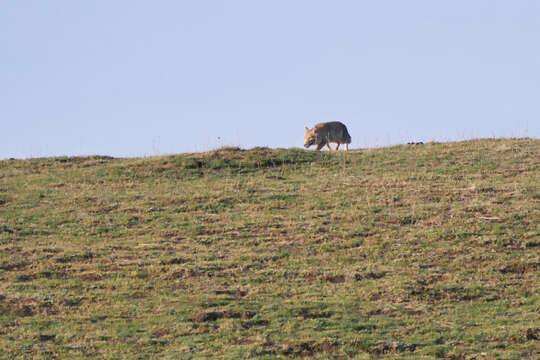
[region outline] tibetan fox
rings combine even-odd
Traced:
[[[336,152],[339,148],[340,144],[345,144],[346,151],[348,151],[348,146],[351,142],[351,138],[346,127],[343,123],[335,121],[337,122],[329,122],[316,124],[313,129],[305,128],[304,146],[308,148],[313,145],[316,145],[316,151],[319,151],[325,144],[330,152],[332,150],[329,143],[336,143]]]

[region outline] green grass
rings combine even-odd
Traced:
[[[59,359],[96,358],[118,359],[287,358],[343,359],[354,358],[536,359],[540,354],[540,139],[500,139],[404,146],[332,154],[295,149],[225,148],[207,153],[133,159],[115,159],[107,157],[69,157],[0,161],[0,359]]]

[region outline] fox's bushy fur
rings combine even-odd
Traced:
[[[346,151],[348,151],[348,146],[351,142],[351,137],[346,127],[343,123],[335,121],[335,122],[318,123],[311,129],[306,127],[305,131],[304,146],[308,148],[313,145],[317,145],[316,150],[319,151],[325,144],[331,152],[331,149],[329,143],[336,143],[336,152],[339,148],[340,144],[345,144]]]

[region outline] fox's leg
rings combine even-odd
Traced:
[[[341,143],[337,142],[336,149],[334,150],[338,151],[339,149],[340,144]]]
[[[325,145],[323,144],[318,144],[315,150],[318,151]]]
[[[328,149],[328,151],[332,151],[332,150],[328,142],[327,141],[326,146]]]

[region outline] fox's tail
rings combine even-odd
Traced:
[[[346,128],[344,133],[345,143],[350,144],[352,139],[351,138],[350,134],[349,134],[347,129]]]

